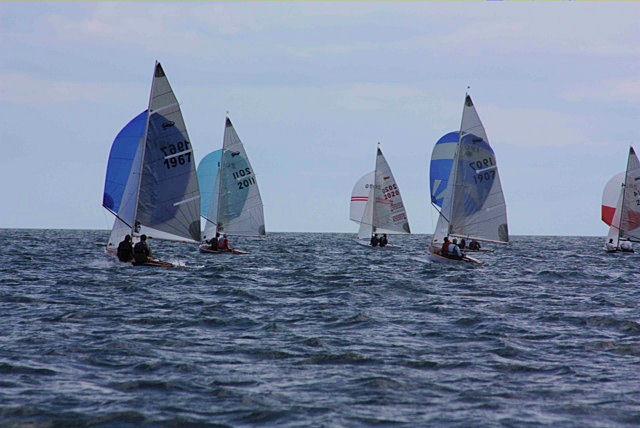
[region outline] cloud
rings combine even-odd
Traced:
[[[129,93],[131,89],[123,85],[117,85],[102,83],[86,83],[40,78],[20,73],[5,73],[0,75],[0,102],[36,106],[50,105],[58,103],[87,102],[100,102],[117,100]]]
[[[634,78],[630,79],[614,79],[606,80],[598,85],[585,85],[575,86],[563,92],[562,97],[566,100],[574,102],[592,101],[620,103],[626,103],[636,105],[640,102],[640,79]]]

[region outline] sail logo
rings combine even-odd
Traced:
[[[238,156],[240,153],[241,152],[231,152],[231,156],[234,157]]]
[[[162,124],[162,128],[165,129],[169,128],[174,126],[176,124],[172,121],[167,121]]]

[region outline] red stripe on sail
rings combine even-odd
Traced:
[[[612,224],[614,215],[615,215],[615,207],[611,207],[603,205],[601,207],[601,215],[602,221],[606,224],[610,226]]]
[[[353,197],[352,196],[351,201],[368,201],[368,197]]]

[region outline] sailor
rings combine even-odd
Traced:
[[[619,244],[620,250],[624,252],[633,252],[633,247],[631,242],[627,240],[621,240]]]
[[[474,240],[471,241],[469,245],[469,250],[478,251],[481,249],[480,243],[474,239]]]
[[[459,248],[462,250],[464,250],[466,247],[466,242],[464,238],[461,238],[461,240],[459,244]]]
[[[608,242],[605,245],[605,250],[608,252],[614,252],[618,250],[617,246],[613,243],[613,239],[611,237]]]
[[[133,259],[133,247],[131,237],[128,233],[122,242],[119,243],[117,250],[117,255],[118,259],[122,262],[131,262]]]
[[[454,238],[453,241],[452,245],[449,245],[449,254],[452,258],[461,259],[463,258],[463,254],[458,245],[457,244],[457,239]]]
[[[143,234],[140,236],[140,240],[133,248],[133,256],[135,260],[133,264],[145,264],[151,260],[151,251],[147,243],[147,236]]]
[[[210,247],[211,250],[216,251],[218,250],[218,242],[220,235],[219,231],[218,233],[217,231],[214,238],[213,238],[209,241]]]
[[[372,234],[371,240],[370,241],[370,245],[373,247],[375,247],[379,245],[379,241],[380,242],[377,234]]]
[[[225,251],[231,251],[231,249],[229,246],[229,242],[226,234],[223,234],[218,244],[218,250]]]
[[[449,248],[450,244],[449,239],[448,237],[444,237],[444,241],[441,248],[440,253],[442,256],[447,257],[449,253]]]
[[[379,246],[381,247],[385,247],[388,243],[388,241],[387,234],[383,234],[379,241]]]

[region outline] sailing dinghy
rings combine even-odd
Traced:
[[[210,153],[201,160],[197,170],[198,177],[202,191],[200,214],[206,223],[202,235],[202,241],[215,239],[217,233],[233,236],[262,236],[266,235],[265,228],[263,206],[255,173],[250,163],[242,142],[238,136],[228,116],[225,121],[225,126],[222,149]],[[227,254],[248,254],[239,250],[225,251],[213,250],[206,242],[199,246],[202,253]]]
[[[610,226],[609,232],[605,242],[605,251],[610,252],[633,252],[631,242],[640,242],[640,163],[634,149],[630,146],[625,172],[620,173],[611,178],[605,187],[602,198],[601,217],[604,223]]]
[[[407,216],[398,185],[378,144],[376,159],[375,170],[366,174],[357,181],[351,193],[350,220],[360,224],[357,243],[369,246],[373,234],[411,234]]]
[[[129,233],[135,241],[142,235],[155,239],[186,242],[200,242],[200,222],[199,215],[200,195],[191,145],[179,105],[160,63],[156,61],[148,108],[133,119],[118,133],[111,147],[108,163],[103,196],[103,206],[116,217],[107,246],[107,253],[115,254],[118,245]],[[148,263],[150,266],[173,267],[171,263],[157,261]]]
[[[436,143],[432,154],[430,180],[432,205],[438,210],[439,216],[430,247],[430,259],[434,262],[452,263],[461,262],[481,264],[479,260],[465,255],[462,260],[445,257],[440,252],[445,237],[454,237],[487,242],[508,243],[509,239],[507,222],[506,207],[494,152],[490,145],[484,128],[469,94],[465,98],[460,131],[447,134]]]

